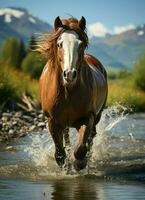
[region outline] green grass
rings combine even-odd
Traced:
[[[107,102],[109,106],[114,104],[117,103],[124,105],[130,108],[132,108],[133,111],[145,111],[145,92],[142,91],[137,89],[134,87],[132,79],[131,78],[127,80],[126,79],[118,80],[109,80],[108,86],[109,84],[108,100]]]
[[[0,60],[0,104],[4,103],[7,99],[12,98],[16,100],[20,100],[22,98],[23,92],[32,96],[34,100],[39,103],[39,101],[38,80],[33,80],[35,79],[30,78],[30,76],[9,66],[4,62]],[[112,80],[109,79],[108,84],[109,89],[108,94],[108,98],[107,102],[108,106],[111,106],[117,103],[124,105],[130,108],[133,108],[134,111],[145,111],[145,92],[142,91],[138,89],[134,86],[133,80],[133,76],[130,74],[123,74],[123,77],[121,74],[121,78],[117,78]],[[116,77],[118,77],[117,73],[120,73],[118,72],[114,72],[116,73]]]
[[[39,101],[38,88],[38,81],[35,80],[30,78],[30,76],[9,66],[4,62],[2,61],[0,61],[0,105],[8,99],[11,98],[17,99],[15,100],[21,99],[23,94],[25,93],[31,95],[37,101]]]

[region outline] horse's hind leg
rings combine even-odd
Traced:
[[[62,167],[65,162],[66,155],[63,145],[63,129],[51,119],[49,119],[48,122],[49,129],[55,145],[55,158],[58,165]]]

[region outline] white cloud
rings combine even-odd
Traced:
[[[113,29],[112,30],[106,27],[103,23],[99,22],[98,22],[88,25],[88,30],[90,37],[94,36],[101,37],[106,37],[104,36],[108,33],[113,34],[119,34],[124,32],[128,30],[135,29],[135,26],[133,24],[129,24],[124,26],[117,26],[113,27]]]
[[[119,34],[132,29],[135,29],[135,26],[132,24],[128,24],[130,25],[122,26],[118,26],[114,27],[113,33],[115,34]]]
[[[144,32],[145,31],[141,30],[136,34],[139,36],[145,35],[144,34]]]
[[[108,29],[104,26],[105,25],[100,22],[95,22],[97,23],[91,24],[88,26],[88,29],[90,36],[104,37],[108,31]]]

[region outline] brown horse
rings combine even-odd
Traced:
[[[54,24],[54,30],[51,34],[46,34],[40,42],[38,47],[38,51],[47,56],[47,63],[43,70],[40,80],[40,93],[42,109],[48,115],[48,124],[55,146],[55,159],[59,166],[61,166],[65,163],[66,155],[63,139],[67,139],[69,129],[67,127],[75,127],[79,132],[79,140],[74,153],[75,158],[74,165],[79,170],[86,166],[86,155],[90,147],[89,146],[96,133],[96,124],[100,121],[101,113],[105,105],[107,97],[107,74],[102,64],[94,57],[92,55],[84,54],[85,49],[88,44],[88,38],[85,31],[86,27],[86,21],[83,16],[79,22],[76,18],[72,18],[61,20],[57,17]]]

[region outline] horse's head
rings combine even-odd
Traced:
[[[63,80],[63,84],[66,86],[71,86],[75,84],[78,77],[84,53],[84,50],[87,45],[87,37],[84,31],[86,26],[86,21],[84,17],[82,17],[80,21],[76,21],[78,20],[72,18],[67,20],[61,20],[58,16],[55,20],[54,27],[55,31],[62,29],[64,30],[60,35],[57,40],[57,55],[59,66],[61,67]]]

